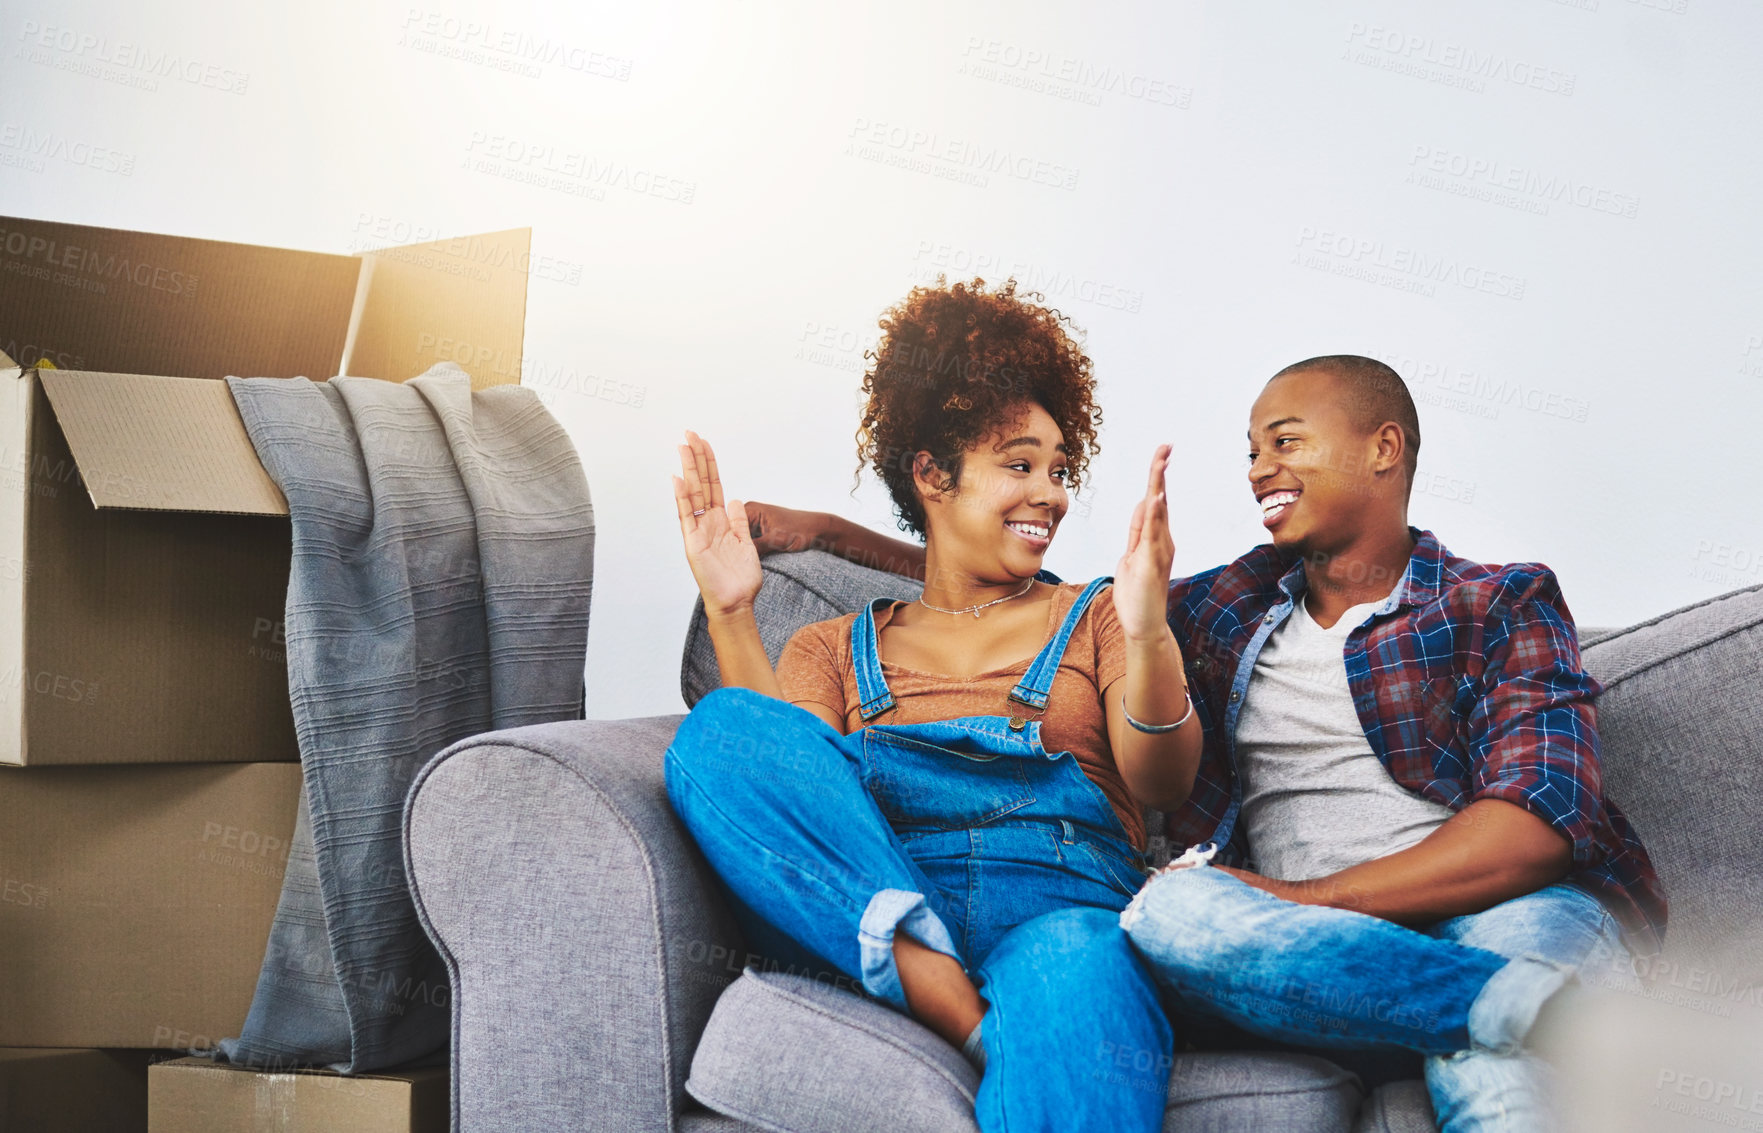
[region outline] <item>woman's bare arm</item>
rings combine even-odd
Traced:
[[[1127,549],[1118,563],[1110,592],[1127,644],[1126,674],[1102,691],[1110,745],[1124,782],[1138,800],[1157,809],[1172,810],[1188,798],[1197,772],[1203,736],[1196,714],[1190,713],[1181,652],[1167,623],[1166,601],[1174,548],[1169,529],[1165,477],[1170,447],[1161,445],[1153,457],[1146,494],[1136,506],[1129,524]],[[1178,728],[1150,734],[1128,723],[1127,713],[1144,725],[1163,725],[1183,721]]]
[[[688,430],[687,444],[679,446],[682,474],[672,479],[686,557],[703,599],[709,629],[724,687],[743,687],[781,700],[781,690],[759,634],[752,606],[762,580],[758,552],[749,533],[749,521],[740,499],[725,501],[714,452],[703,438]]]
[[[707,626],[717,658],[722,687],[742,687],[782,700],[782,693],[762,642],[753,609],[750,605],[741,609],[712,614],[707,610]]]
[[[1167,724],[1182,719],[1188,708],[1179,649],[1172,637],[1165,643],[1129,643],[1128,674],[1104,691],[1104,711],[1111,748],[1124,782],[1138,801],[1164,812],[1178,808],[1189,797],[1196,777],[1202,747],[1202,728],[1195,713],[1174,731],[1148,735],[1127,723],[1125,712],[1146,724]]]

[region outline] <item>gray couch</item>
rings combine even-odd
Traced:
[[[405,859],[419,912],[453,977],[453,1128],[465,1133],[563,1131],[718,1133],[972,1130],[976,1072],[951,1048],[918,1024],[840,987],[795,975],[755,971],[710,873],[668,808],[661,757],[681,717],[559,723],[480,735],[438,754],[413,787],[406,815]],[[1587,667],[1607,685],[1599,706],[1609,789],[1639,828],[1669,889],[1674,913],[1667,956],[1690,956],[1739,980],[1763,978],[1763,947],[1756,932],[1763,903],[1763,851],[1755,840],[1763,702],[1754,684],[1763,652],[1763,586],[1710,600],[1621,631],[1585,634]],[[1170,1074],[1165,1130],[1432,1130],[1432,1114],[1419,1081],[1403,1077],[1372,1089],[1332,1061],[1299,1053],[1181,1053]],[[855,609],[869,595],[913,596],[916,585],[814,551],[766,558],[759,621],[773,659],[795,627]],[[689,631],[681,677],[684,699],[692,704],[718,680],[699,610]],[[1122,1062],[1123,1081],[1160,1071]]]

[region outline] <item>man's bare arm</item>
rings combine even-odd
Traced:
[[[1482,799],[1460,810],[1414,847],[1321,878],[1299,882],[1279,881],[1224,866],[1242,880],[1288,900],[1354,910],[1402,924],[1423,924],[1477,912],[1557,882],[1567,875],[1571,864],[1571,843],[1550,824],[1520,806],[1497,799]]]
[[[762,554],[813,549],[823,550],[864,566],[923,580],[925,569],[924,546],[892,538],[830,513],[798,510],[750,501],[745,504],[754,542]]]

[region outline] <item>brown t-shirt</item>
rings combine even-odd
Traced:
[[[1142,812],[1119,774],[1108,740],[1100,692],[1125,674],[1126,646],[1109,589],[1097,595],[1076,625],[1056,673],[1045,711],[1037,716],[1028,706],[1007,698],[1034,659],[1032,655],[1006,667],[959,680],[880,662],[896,707],[877,723],[911,725],[974,715],[1022,716],[1042,721],[1042,746],[1049,752],[1071,751],[1087,777],[1103,791],[1135,846],[1142,851],[1145,840]],[[787,643],[775,668],[783,697],[790,702],[812,702],[843,715],[847,735],[863,727],[850,644],[851,629],[857,613],[803,626]],[[1043,644],[1053,636],[1085,586],[1062,583],[1051,600]],[[877,636],[901,603],[896,602],[876,611]]]

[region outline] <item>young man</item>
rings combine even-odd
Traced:
[[[1369,989],[1389,921],[1464,946],[1464,955],[1537,959],[1536,979],[1558,985],[1575,971],[1657,951],[1667,918],[1664,893],[1636,833],[1602,791],[1593,700],[1600,688],[1582,669],[1573,622],[1551,571],[1539,564],[1481,565],[1450,555],[1433,535],[1406,523],[1420,433],[1412,399],[1396,372],[1372,359],[1344,355],[1307,359],[1275,374],[1250,410],[1248,479],[1272,539],[1228,565],[1171,583],[1168,608],[1207,741],[1194,789],[1166,827],[1174,845],[1209,843],[1151,880],[1122,920],[1182,1006],[1279,1040],[1349,1048],[1433,1025],[1441,1005],[1419,1001],[1314,1004],[1308,972],[1365,964]],[[1490,990],[1468,1019],[1485,1030],[1470,1050],[1426,1057],[1426,1077],[1441,1130],[1548,1128],[1545,1066],[1520,1048],[1527,1008],[1547,992],[1516,986]],[[777,550],[813,545],[902,574],[922,572],[922,550],[830,517],[750,505],[759,542]],[[1326,906],[1366,917],[1319,921],[1296,906]],[[1292,946],[1269,962],[1265,936],[1290,932]],[[1262,934],[1249,971],[1239,943],[1249,932]]]

